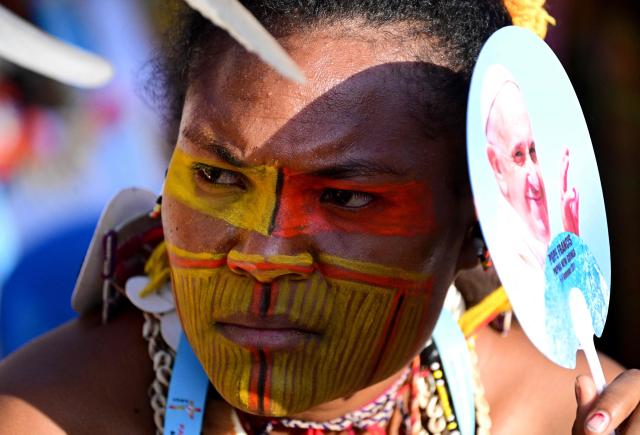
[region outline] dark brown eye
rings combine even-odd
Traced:
[[[537,163],[537,155],[535,146],[531,146],[529,149],[529,154],[532,161],[532,162]]]
[[[526,150],[524,150],[520,147],[519,147],[513,152],[512,157],[513,161],[518,165],[523,165],[526,159]]]
[[[194,165],[194,169],[198,177],[207,183],[216,185],[229,186],[236,186],[241,188],[245,188],[245,184],[243,176],[236,172],[198,163]]]
[[[345,208],[360,208],[369,204],[375,197],[369,193],[363,192],[346,190],[328,189],[322,193],[320,200],[321,202],[333,204]]]

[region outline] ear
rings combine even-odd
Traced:
[[[490,143],[487,147],[487,155],[489,162],[494,174],[499,187],[502,193],[505,197],[508,196],[507,184],[504,177],[504,167],[501,158],[493,147]]]
[[[478,249],[476,238],[476,234],[480,231],[476,210],[470,186],[468,190],[466,190],[466,194],[458,198],[458,203],[459,207],[456,213],[456,223],[458,238],[462,231],[464,231],[462,239],[457,252],[457,258],[455,266],[455,272],[465,269],[472,268],[479,264]]]
[[[476,229],[479,228],[479,223],[476,221],[468,227],[463,240],[456,266],[456,272],[465,269],[471,269],[477,266],[480,261],[478,252],[479,248],[478,243],[478,239],[476,236]]]

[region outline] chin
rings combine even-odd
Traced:
[[[273,398],[266,398],[269,403],[268,407],[256,407],[248,405],[253,401],[248,398],[250,392],[246,390],[233,392],[229,396],[218,390],[223,399],[233,407],[238,410],[247,414],[263,417],[273,417],[278,418],[289,417],[306,412],[310,408],[307,403],[297,407],[295,401],[286,401],[290,403],[281,403]],[[291,397],[295,397],[298,395],[294,392],[291,392]],[[318,406],[317,404],[310,407]]]

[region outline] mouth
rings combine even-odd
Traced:
[[[537,182],[533,182],[528,179],[525,191],[525,198],[530,201],[535,201],[537,202],[543,200],[544,195],[543,193],[544,191],[542,185]]]
[[[534,201],[538,201],[542,200],[542,191],[539,189],[529,188],[527,194],[526,192],[525,197],[527,200]]]
[[[227,339],[243,347],[251,349],[285,350],[294,348],[310,340],[319,338],[320,334],[303,327],[282,316],[235,315],[215,322],[214,328]]]
[[[538,203],[542,201],[542,199],[541,195],[534,196],[529,195],[524,197],[527,199],[525,200],[529,200],[527,201]]]

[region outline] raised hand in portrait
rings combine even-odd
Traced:
[[[575,187],[569,188],[568,184],[569,158],[569,149],[567,146],[563,153],[561,166],[562,170],[561,178],[562,182],[561,198],[561,210],[563,226],[564,230],[579,235],[579,195]]]
[[[609,434],[616,430],[616,435],[640,435],[640,369],[630,369],[617,376],[605,389],[599,396],[597,393],[595,385],[590,376],[582,375],[576,379],[576,392],[577,406],[576,419],[573,426],[572,435],[581,435]]]

